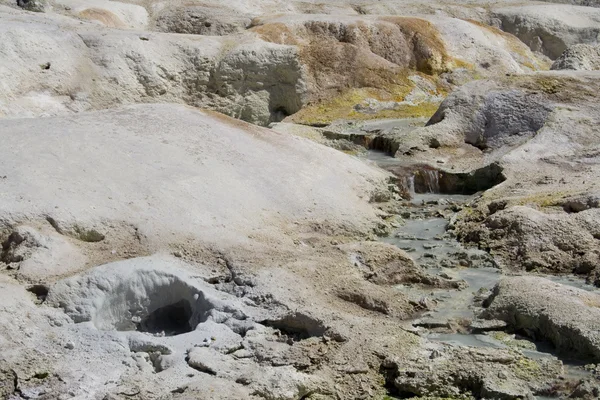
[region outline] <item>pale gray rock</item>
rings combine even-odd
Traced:
[[[50,2],[47,0],[16,0],[18,6],[26,10],[36,12],[46,12],[50,7]]]
[[[218,114],[180,105],[136,105],[66,117],[9,119],[0,121],[5,153],[1,156],[2,240],[8,242],[6,258],[23,256],[22,264],[37,259],[50,291],[44,302],[42,287],[28,291],[9,276],[24,279],[17,272],[0,273],[0,345],[4,359],[13,367],[28,366],[18,373],[22,389],[34,394],[37,369],[49,372],[43,387],[59,395],[106,398],[138,393],[140,398],[150,399],[189,387],[220,389],[226,379],[194,370],[185,360],[188,351],[198,346],[231,358],[225,372],[243,359],[252,362],[240,379],[252,383],[252,390],[272,398],[293,398],[314,393],[367,393],[353,381],[343,382],[340,389],[330,388],[335,376],[348,375],[330,368],[324,354],[342,358],[360,351],[371,363],[364,375],[372,382],[377,377],[375,357],[353,328],[381,329],[392,334],[376,335],[378,348],[386,340],[410,353],[417,344],[392,321],[372,326],[372,319],[357,319],[348,309],[348,303],[331,292],[331,283],[339,276],[359,284],[366,279],[348,260],[348,254],[331,244],[330,234],[345,242],[366,237],[383,221],[371,200],[379,190],[387,190],[388,175],[344,154],[301,138],[284,135]],[[379,296],[409,316],[411,306],[395,289],[381,287]],[[230,397],[251,397],[243,384],[227,380]],[[409,258],[402,256],[397,269],[415,267]],[[296,369],[314,366],[318,369],[297,376]],[[248,353],[241,359],[230,354],[243,349]],[[66,268],[55,261],[66,259],[74,263]],[[80,366],[84,364],[96,371],[92,377]],[[176,254],[139,258],[156,252]],[[74,255],[80,253],[87,257],[79,263]]]
[[[532,137],[543,127],[552,109],[543,96],[525,92],[525,91],[496,88],[479,84],[471,83],[462,88],[443,102],[439,109],[429,121],[427,125],[434,125],[446,119],[456,118],[455,113],[462,115],[469,115],[467,130],[464,133],[464,142],[482,149],[499,149],[503,147],[515,147]]]
[[[7,264],[9,268],[18,269],[18,276],[32,282],[44,281],[55,277],[64,276],[81,270],[87,262],[87,257],[66,237],[58,233],[53,229],[47,226],[42,229],[44,233],[32,227],[24,225],[14,228],[2,245],[2,251],[0,255],[0,261]]]
[[[596,361],[600,360],[600,310],[598,306],[600,302],[600,294],[562,285],[539,277],[512,277],[505,278],[494,288],[494,292],[489,300],[489,307],[482,315],[488,318],[494,318],[504,320],[513,329],[525,332],[536,340],[545,340],[550,342],[560,351]]]
[[[148,30],[150,22],[150,16],[148,11],[143,4],[131,4],[128,2],[108,0],[52,0],[55,6],[55,11],[71,16],[75,18],[91,22],[97,25],[120,29]]]
[[[576,195],[565,199],[562,205],[564,210],[568,212],[575,213],[581,212],[590,209],[596,208],[600,208],[600,192],[595,193],[591,193]]]
[[[566,49],[563,53],[552,65],[551,70],[584,70],[589,71],[596,70],[600,70],[600,45],[596,45],[576,44]]]
[[[0,116],[46,116],[141,102],[175,102],[213,109],[244,120],[263,125],[280,119],[299,110],[305,101],[306,87],[302,66],[298,59],[297,49],[291,46],[266,43],[251,35],[234,40],[192,36],[179,36],[157,33],[151,35],[121,30],[102,30],[95,24],[78,24],[73,20],[57,16],[31,17],[23,13],[12,16],[0,25],[0,39],[4,44],[0,51],[0,70],[7,79],[2,81],[4,89],[0,98]],[[5,16],[0,9],[0,19]]]
[[[468,67],[475,69],[480,76],[493,76],[499,74],[527,72],[533,70],[542,70],[547,69],[547,63],[543,56],[533,54],[527,45],[514,36],[486,23],[478,22],[482,18],[468,19],[453,18],[434,16],[425,18],[433,23],[440,32],[449,53],[466,62]],[[470,70],[458,69],[448,74],[448,79],[452,81],[456,80],[459,86],[472,80],[472,76],[465,79],[464,73]],[[485,22],[491,22],[484,19]]]
[[[480,332],[493,331],[504,330],[507,326],[507,322],[500,320],[484,320],[478,319],[470,322],[469,328],[475,333]]]
[[[485,241],[499,254],[504,254],[508,257],[512,258],[509,254],[520,254],[520,266],[528,270],[540,270],[567,273],[575,273],[589,276],[591,282],[596,282],[597,269],[600,264],[600,255],[597,249],[597,238],[600,234],[597,225],[600,215],[600,210],[596,208],[574,214],[548,214],[530,207],[522,206],[514,206],[498,212],[487,218],[484,223],[487,232],[480,237]]]
[[[493,18],[498,19],[501,29],[516,36],[534,51],[539,52],[554,60],[558,58],[569,46],[580,43],[591,44],[598,44],[600,29],[600,10],[595,8],[566,5],[531,5],[527,6],[501,8],[492,10]]]
[[[16,373],[3,364],[0,368],[0,395],[4,398],[8,398],[13,395],[16,389],[15,381],[16,379]]]
[[[164,248],[166,234],[169,241],[187,235],[226,247],[227,243],[246,242],[236,232],[256,233],[262,230],[265,237],[278,237],[273,233],[294,221],[302,221],[298,226],[317,220],[324,226],[342,230],[369,231],[379,218],[369,203],[372,193],[385,185],[386,174],[338,152],[303,139],[285,136],[220,115],[178,105],[139,105],[101,112],[80,114],[75,118],[1,120],[0,132],[12,132],[4,137],[4,151],[0,163],[4,175],[2,211],[5,225],[27,220],[46,221],[47,226],[55,225],[61,232],[96,231],[106,236],[106,240],[123,235],[142,251],[145,246]],[[9,150],[17,147],[28,147],[27,153],[16,153]],[[346,200],[341,204],[335,200],[339,196]],[[48,123],[56,128],[47,130]],[[115,248],[105,248],[108,254]],[[315,187],[315,180],[323,183]]]
[[[92,50],[91,60],[106,85],[101,88],[97,86],[98,95],[105,98],[108,93],[124,92],[122,102],[134,103],[142,101],[175,101],[212,109],[243,120],[262,125],[281,119],[279,115],[283,109],[285,115],[297,112],[302,105],[305,88],[301,66],[298,62],[296,50],[292,47],[247,40],[245,44],[227,48],[228,44],[216,39],[206,38],[205,46],[200,47],[194,39],[174,40],[169,34],[153,37],[146,41],[129,34],[116,33],[109,35],[84,34],[80,35],[86,46]]]
[[[159,31],[186,34],[191,34],[215,36],[222,36],[241,32],[248,28],[251,24],[252,18],[246,15],[236,13],[229,9],[223,9],[213,6],[208,7],[204,6],[191,6],[187,7],[168,8],[161,11],[156,18],[156,29]]]
[[[595,399],[600,397],[600,388],[595,378],[586,378],[582,379],[571,395],[570,398],[579,398],[587,400]]]
[[[404,367],[406,360],[400,360],[391,355],[382,362],[382,370],[388,385],[392,385],[401,393],[415,397],[466,398],[481,398],[514,400],[519,399],[529,399],[545,385],[531,381],[533,370],[542,372],[537,379],[552,381],[551,375],[563,369],[559,360],[543,359],[536,361],[526,359],[518,352],[501,349],[458,347],[450,347],[440,348],[429,344],[426,359],[412,359],[412,367]]]
[[[547,2],[557,3],[570,4],[581,6],[594,7],[600,7],[600,1],[596,0],[547,0]]]
[[[387,383],[408,394],[505,398],[522,398],[552,386],[560,372],[556,361],[532,361],[511,350],[447,349],[404,331],[417,309],[437,306],[427,295],[412,303],[395,285],[417,290],[463,287],[455,281],[428,276],[402,251],[372,240],[398,222],[383,210],[397,210],[394,193],[386,174],[340,153],[283,132],[291,132],[328,143],[323,131],[282,125],[272,132],[194,107],[210,108],[261,125],[276,122],[326,97],[364,88],[361,99],[348,101],[350,110],[367,116],[409,105],[436,105],[455,85],[475,78],[512,75],[495,84],[481,80],[463,91],[464,102],[448,101],[443,119],[398,142],[419,156],[431,151],[460,172],[493,165],[496,176],[506,170],[509,188],[520,173],[527,185],[542,159],[563,172],[564,164],[593,178],[595,112],[570,98],[588,99],[595,90],[594,77],[540,75],[540,80],[514,75],[545,68],[547,60],[507,33],[476,21],[490,22],[495,7],[514,5],[513,1],[456,4],[336,1],[233,0],[224,5],[171,1],[54,0],[52,12],[34,13],[20,10],[14,1],[0,8],[0,232],[3,244],[0,286],[0,397],[20,391],[20,397],[119,399],[221,399],[376,398],[382,396],[381,366],[390,370]],[[559,227],[593,232],[595,201],[585,187],[581,193],[568,193],[555,211],[568,215]],[[549,224],[522,224],[544,227],[544,238],[556,234]],[[524,228],[527,247],[537,249],[530,230]],[[446,150],[462,161],[454,165]],[[561,135],[569,124],[573,135]]]
[[[270,367],[259,367],[254,363],[248,360],[237,360],[230,356],[217,353],[213,350],[201,347],[196,347],[189,352],[187,359],[188,364],[193,368],[204,373],[221,377],[225,377],[232,381],[243,382],[245,386],[249,386],[255,394],[263,398],[270,399],[293,400],[313,393],[328,392],[327,385],[317,377],[298,372],[292,366]]]
[[[147,257],[118,262],[94,268],[90,272],[61,281],[53,285],[46,299],[47,304],[62,308],[76,323],[91,322],[100,330],[130,331],[134,330],[171,335],[193,331],[199,324],[209,321],[221,323],[240,333],[252,328],[251,324],[244,323],[246,316],[241,308],[235,302],[203,281],[195,280],[185,270],[191,268],[175,258]]]
[[[383,91],[390,90],[400,73],[413,88],[402,100],[389,102],[365,97],[365,105],[372,103],[381,110],[440,101],[441,87],[464,80],[463,75],[489,76],[544,68],[546,64],[515,38],[489,26],[442,16],[419,18],[372,16],[331,16],[315,15],[273,16],[256,18],[250,29],[224,36],[180,35],[136,31],[151,23],[143,7],[114,1],[95,0],[94,4],[75,0],[62,0],[61,6],[70,8],[68,13],[87,22],[56,14],[33,15],[4,7],[0,11],[3,22],[0,26],[0,70],[5,77],[0,98],[0,116],[47,116],[142,102],[176,102],[215,110],[260,125],[276,122],[299,111],[307,104],[352,88],[374,87]],[[217,6],[214,17],[219,21],[228,21],[217,14],[227,12]],[[414,71],[444,76],[425,79]],[[246,13],[235,11],[227,19],[242,15],[246,25]],[[178,13],[179,8],[168,8],[156,13]],[[165,20],[184,24],[185,19],[174,18]],[[226,33],[221,28],[209,34]]]

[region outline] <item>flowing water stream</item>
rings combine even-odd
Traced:
[[[417,320],[412,321],[413,329],[423,337],[455,346],[490,347],[502,348],[517,347],[527,356],[536,359],[555,356],[551,347],[543,343],[534,343],[526,339],[500,332],[469,333],[468,321],[475,319],[479,308],[477,302],[488,296],[490,291],[502,276],[502,271],[498,268],[490,255],[478,249],[465,247],[455,239],[447,230],[449,218],[454,214],[453,209],[457,210],[477,198],[478,194],[472,195],[440,194],[435,174],[427,174],[427,178],[431,183],[420,187],[428,190],[424,193],[415,193],[414,186],[410,186],[412,199],[407,204],[407,211],[403,213],[404,223],[387,237],[381,240],[395,245],[405,251],[430,274],[452,281],[464,281],[464,287],[460,289],[425,289],[407,285],[399,285],[397,289],[412,300],[424,305],[425,311]],[[380,152],[368,151],[367,159],[384,169],[392,172],[397,171],[398,166],[406,167],[407,163]],[[546,276],[553,281],[597,292],[598,288],[588,285],[581,279],[571,276]],[[565,375],[570,378],[577,379],[589,374],[575,361],[562,359],[565,366]],[[400,178],[410,182],[411,177],[404,174]]]

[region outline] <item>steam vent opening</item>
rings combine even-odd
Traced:
[[[215,309],[214,299],[192,283],[193,279],[184,274],[173,273],[160,269],[152,269],[144,265],[140,268],[116,273],[107,273],[107,276],[102,276],[103,282],[101,290],[94,289],[93,294],[94,300],[90,305],[88,293],[83,289],[88,286],[82,285],[81,293],[74,295],[70,291],[67,299],[59,290],[49,295],[52,303],[63,303],[76,323],[91,320],[97,329],[107,331],[135,331],[147,333],[152,335],[169,336],[179,335],[194,331],[198,325],[207,321]],[[100,275],[103,269],[95,274]],[[141,260],[140,264],[148,260]]]
[[[172,336],[190,332],[194,329],[189,322],[192,317],[192,308],[190,304],[187,300],[183,299],[178,302],[157,309],[141,320],[136,326],[137,331],[155,334],[164,333],[165,336]]]

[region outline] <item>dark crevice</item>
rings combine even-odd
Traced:
[[[2,242],[2,250],[0,253],[0,261],[1,261],[7,264],[20,262],[23,261],[23,256],[14,254],[14,249],[26,240],[22,235],[17,232],[12,232],[4,242]]]
[[[431,126],[437,124],[441,122],[445,119],[445,110],[440,107],[428,121],[425,125],[426,126]]]
[[[398,390],[395,385],[395,379],[399,376],[397,368],[388,368],[383,363],[380,367],[379,372],[384,378],[384,387],[387,391],[387,395],[392,398],[401,398]],[[414,395],[411,397],[415,397]]]
[[[274,122],[279,122],[283,121],[286,117],[290,116],[291,114],[287,109],[287,108],[283,106],[281,106],[274,108],[271,112],[271,121]]]
[[[49,288],[47,285],[41,284],[35,284],[27,288],[27,291],[34,294],[37,298],[40,303],[44,302],[49,292]]]
[[[368,149],[381,151],[393,157],[398,150],[400,144],[396,140],[383,136],[377,136],[371,140],[368,144]]]
[[[391,157],[395,155],[399,148],[400,143],[391,137],[380,135],[380,131],[378,130],[362,134],[343,134],[326,130],[323,130],[323,136],[330,140],[346,140],[370,150],[375,150],[380,151]],[[311,125],[317,127],[319,125]]]
[[[368,13],[368,12],[363,6],[357,5],[353,5],[352,7],[357,14],[362,15],[367,15]]]
[[[295,313],[276,320],[266,320],[259,322],[262,324],[277,329],[295,341],[299,341],[313,337],[320,337],[324,335],[327,329],[321,322],[309,316],[299,313]]]
[[[187,300],[183,299],[176,303],[159,308],[148,315],[140,322],[136,325],[136,330],[142,332],[146,332],[155,334],[164,332],[165,336],[173,336],[189,332],[193,330],[190,324],[190,320],[192,316],[192,308],[190,304]]]
[[[186,362],[188,363],[189,367],[194,369],[198,371],[209,375],[216,376],[217,374],[218,373],[209,367],[201,364],[197,365],[196,364],[192,365],[189,362],[189,357],[190,356],[186,357]]]
[[[62,234],[63,234],[63,232],[58,223],[56,220],[49,216],[47,216],[46,219],[47,222],[54,228],[57,233]]]
[[[13,376],[13,383],[12,381],[13,389],[13,394],[14,394],[20,398],[28,398],[24,396],[23,395],[23,394],[19,386],[20,386],[19,381],[18,375],[15,370],[10,369],[10,371]]]
[[[250,385],[251,381],[246,377],[240,377],[235,380],[236,383],[246,386]]]

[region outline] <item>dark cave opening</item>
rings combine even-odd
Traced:
[[[155,334],[164,332],[165,336],[173,336],[189,332],[193,330],[190,321],[192,314],[192,308],[190,304],[187,300],[183,299],[178,302],[156,309],[135,326],[137,331]]]

